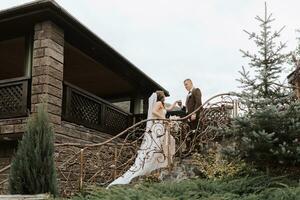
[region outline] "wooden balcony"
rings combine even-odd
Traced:
[[[17,78],[2,80],[0,80],[0,119],[19,117],[27,116],[28,112],[29,109],[30,111],[29,94],[29,88],[30,84],[29,83],[30,79],[22,77],[23,78]]]
[[[123,111],[109,102],[69,83],[64,82],[63,106],[62,115],[62,119],[66,121],[78,124],[107,133],[116,134],[124,130],[132,124],[132,115]]]

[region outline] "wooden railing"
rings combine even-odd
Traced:
[[[123,111],[109,102],[94,95],[88,92],[69,83],[65,82],[64,83],[63,108],[62,115],[62,119],[71,122],[83,125],[89,128],[95,129],[105,133],[116,134],[124,130],[132,125],[132,115]]]
[[[29,80],[31,79],[22,77],[23,78],[17,78],[2,80],[0,80],[0,119],[18,117],[26,116],[29,109],[30,109],[29,105]]]

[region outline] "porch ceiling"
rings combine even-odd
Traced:
[[[65,59],[64,80],[73,84],[96,95],[100,97],[109,99],[113,98],[126,97],[134,96],[135,92],[135,88],[126,80],[121,76],[113,72],[103,65],[97,62],[76,48],[66,43],[65,46]]]

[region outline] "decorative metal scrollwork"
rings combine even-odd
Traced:
[[[236,111],[234,109],[234,99],[229,93],[215,96],[207,101],[199,108],[195,112],[201,109],[200,117],[198,123],[197,129],[191,130],[188,121],[190,115],[183,118],[172,117],[171,119],[153,120],[144,120],[139,122],[123,131],[119,134],[104,142],[97,144],[86,144],[86,145],[70,143],[56,145],[56,154],[55,158],[58,163],[58,173],[60,177],[60,184],[62,189],[61,193],[65,196],[70,196],[75,189],[80,190],[83,186],[95,184],[105,186],[128,170],[134,163],[142,144],[146,134],[154,134],[159,137],[166,137],[166,133],[174,137],[176,143],[175,156],[179,158],[186,157],[199,150],[199,146],[204,143],[208,143],[214,140],[218,137],[218,129],[226,125],[230,124],[231,119]],[[152,133],[148,131],[146,125],[148,121],[152,121],[154,127]],[[166,155],[163,148],[157,148],[155,153],[160,153]],[[154,143],[156,138],[152,138]]]

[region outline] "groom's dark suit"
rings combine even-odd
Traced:
[[[201,92],[199,88],[193,88],[192,91],[189,92],[187,96],[185,106],[186,104],[186,110],[187,114],[189,114],[193,112],[195,110],[202,105],[202,103],[201,96],[202,96]],[[197,112],[196,113],[196,120],[191,121],[190,124],[191,129],[195,129],[197,128],[198,120],[199,122],[199,117],[201,109]]]

